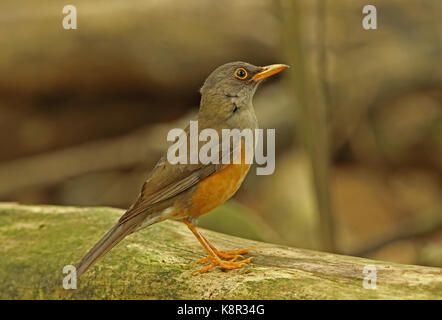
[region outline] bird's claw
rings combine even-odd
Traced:
[[[239,258],[245,258],[241,255],[246,254],[249,252],[249,249],[242,249],[240,250],[222,251],[217,251],[216,254],[220,257],[226,259],[230,259],[228,260],[234,261]]]
[[[215,253],[218,257],[225,259],[226,259],[233,262],[240,258],[244,260],[244,258],[243,254],[247,254],[249,251],[249,249],[243,249],[239,250],[234,250],[228,251],[216,250]],[[213,259],[212,258],[211,256],[208,256],[199,260],[198,259],[198,263],[203,264]]]
[[[250,263],[252,258],[251,257],[240,261],[234,261],[230,260],[228,261],[219,259],[218,257],[212,257],[210,256],[200,260],[200,261],[204,260],[204,262],[206,262],[210,260],[212,260],[211,264],[205,267],[198,270],[193,270],[192,275],[197,272],[202,273],[204,273],[208,271],[217,266],[221,267],[222,269],[231,270],[240,268]]]

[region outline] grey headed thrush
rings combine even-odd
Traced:
[[[203,264],[210,261],[210,264],[196,271],[203,273],[217,266],[226,269],[236,269],[250,263],[251,258],[235,261],[248,253],[247,249],[227,251],[221,251],[215,248],[195,227],[198,217],[209,212],[233,196],[240,186],[250,168],[250,163],[244,162],[243,151],[241,160],[236,163],[225,164],[221,163],[197,164],[169,163],[165,154],[158,162],[150,173],[142,188],[139,196],[135,203],[129,208],[116,224],[83,258],[77,265],[78,278],[126,236],[155,223],[168,219],[181,220],[185,223],[208,253],[209,256],[198,261]],[[244,62],[232,62],[220,66],[211,73],[200,90],[201,96],[200,106],[197,118],[199,131],[209,127],[219,132],[223,129],[256,129],[258,125],[252,103],[252,99],[259,84],[262,80],[287,68],[285,64],[277,64],[261,67]],[[189,133],[189,125],[183,131]]]

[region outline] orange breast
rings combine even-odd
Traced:
[[[210,211],[223,203],[231,197],[238,189],[241,185],[250,167],[250,164],[230,164],[221,170],[200,182],[195,193],[192,196],[192,204],[189,209],[188,214],[193,217],[197,217]]]

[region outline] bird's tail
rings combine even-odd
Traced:
[[[82,259],[77,265],[76,268],[78,278],[83,274],[91,267],[102,257],[124,238],[126,236],[131,233],[132,230],[128,229],[126,224],[117,224],[107,233],[103,237]]]

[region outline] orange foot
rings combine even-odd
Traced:
[[[207,260],[212,260],[211,264],[205,267],[198,270],[193,271],[192,274],[197,273],[195,272],[204,273],[208,271],[217,266],[219,266],[223,269],[231,270],[233,269],[237,269],[250,263],[252,258],[248,258],[240,261],[234,262],[236,261],[228,261],[222,260],[217,257],[212,257],[211,256],[204,258],[206,263]]]
[[[237,250],[227,251],[221,251],[216,249],[195,227],[190,221],[185,218],[184,217],[183,221],[188,227],[192,232],[209,255],[209,256],[198,261],[203,264],[209,261],[211,261],[210,265],[198,270],[195,270],[192,274],[196,272],[204,273],[208,271],[217,266],[219,266],[223,269],[231,270],[239,268],[250,263],[251,262],[251,258],[244,259],[240,261],[235,261],[239,258],[243,258],[242,255],[248,253],[248,249]],[[230,259],[227,261],[219,258]]]
[[[215,247],[212,247],[213,252],[219,257],[230,261],[233,262],[240,258],[245,258],[241,255],[249,253],[249,249],[234,250],[228,251],[217,250]],[[197,261],[202,264],[203,264],[211,260],[212,260],[212,256],[208,256]]]

